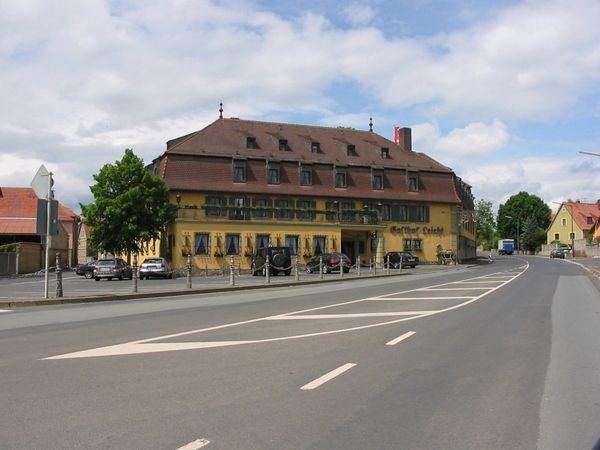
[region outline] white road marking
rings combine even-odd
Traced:
[[[501,281],[493,280],[483,280],[481,281],[461,281],[451,283],[453,284],[477,284],[496,283],[501,283]]]
[[[428,311],[414,311],[392,312],[370,313],[359,313],[337,314],[309,315],[286,315],[269,317],[265,320],[292,320],[315,319],[351,318],[374,317],[404,316],[411,315],[427,315],[436,313],[438,310],[430,310]]]
[[[395,345],[400,342],[412,336],[417,333],[414,331],[410,331],[386,343],[385,345],[391,346]]]
[[[357,365],[354,363],[347,363],[329,372],[328,373],[301,387],[301,390],[313,390],[336,377],[340,375],[350,369]]]
[[[0,313],[4,313],[13,312],[11,310],[0,310]]]
[[[422,291],[452,291],[471,290],[487,290],[491,288],[489,287],[472,287],[452,288],[442,288],[436,287],[438,288],[422,288],[417,290]]]
[[[198,439],[183,446],[178,448],[177,450],[197,450],[204,447],[210,443],[211,442],[206,439],[202,438],[203,439]]]
[[[473,297],[468,297],[464,302],[438,310],[430,311],[411,311],[409,316],[387,321],[339,329],[335,329],[305,334],[282,336],[273,338],[242,341],[192,342],[178,342],[147,344],[152,342],[232,327],[270,320],[331,308],[364,302],[368,299],[359,299],[346,302],[301,310],[275,316],[264,317],[199,329],[103,347],[48,357],[40,360],[48,360],[121,355],[195,349],[204,349],[246,344],[265,343],[329,335],[361,330],[394,324],[445,312],[466,306],[490,294],[504,286],[524,273],[524,270],[497,286],[485,288],[485,292]],[[413,289],[387,294],[389,296],[396,296],[413,292],[421,292],[425,290],[433,290],[451,283],[446,283],[426,288]],[[386,300],[386,296],[382,296],[380,300]],[[465,281],[477,279],[481,277],[476,277]]]
[[[471,299],[473,296],[438,296],[434,297],[375,297],[364,299],[367,301],[402,301],[423,300],[443,300],[466,299]]]

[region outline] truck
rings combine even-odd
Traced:
[[[498,242],[498,254],[501,255],[512,255],[514,252],[514,240],[512,239],[499,239]]]

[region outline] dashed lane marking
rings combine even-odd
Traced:
[[[357,365],[354,363],[347,363],[331,371],[320,377],[301,387],[301,390],[312,390],[317,388],[336,377],[347,371]]]
[[[326,319],[349,318],[376,317],[386,317],[401,316],[418,315],[423,316],[437,313],[437,310],[430,310],[428,311],[417,311],[395,312],[365,313],[334,314],[314,315],[291,315],[273,316],[266,319],[267,320],[293,320],[316,319]]]
[[[202,438],[191,442],[183,446],[178,448],[177,450],[197,450],[206,446],[210,443],[210,441],[206,439]]]
[[[395,345],[404,340],[412,336],[417,333],[415,331],[411,331],[406,333],[386,343],[385,345],[391,346]]]

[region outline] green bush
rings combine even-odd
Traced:
[[[18,243],[11,243],[9,244],[0,245],[0,252],[3,253],[12,253],[16,252]]]

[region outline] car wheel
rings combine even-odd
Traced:
[[[95,281],[100,281],[100,278],[99,277],[95,277]]]
[[[123,277],[122,272],[121,275],[120,273],[118,277],[117,277],[119,281],[123,280]]]
[[[89,272],[85,272],[84,277],[86,278],[84,279],[89,279],[93,278],[93,273]]]
[[[140,280],[143,280],[144,278],[141,274],[139,277]]]
[[[287,276],[289,276],[291,274],[291,270],[287,270],[283,272],[285,273],[284,274]]]
[[[111,281],[112,281],[112,277],[108,277],[108,280]]]
[[[306,267],[307,274],[308,273],[310,274],[313,273],[313,269],[309,267]]]
[[[282,253],[278,253],[274,255],[273,254],[273,258],[272,263],[277,266],[283,266],[285,262],[285,257]]]
[[[413,265],[410,267],[414,269],[416,266],[417,265]]]

